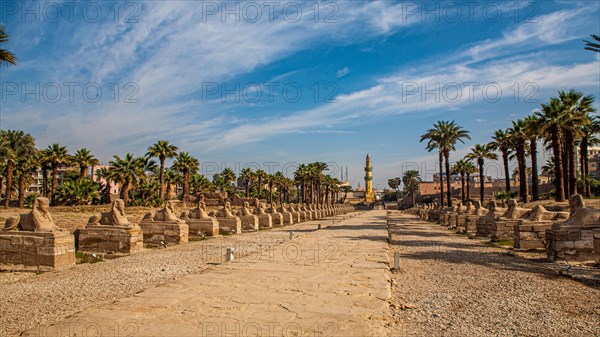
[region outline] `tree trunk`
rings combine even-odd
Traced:
[[[569,195],[577,194],[577,184],[576,159],[575,141],[574,137],[573,132],[568,130],[566,133],[566,143],[567,147],[566,150],[568,158],[569,180]]]
[[[465,177],[464,173],[461,173],[461,198],[463,205],[465,202]]]
[[[484,172],[484,163],[483,161],[479,161],[478,163],[479,168],[480,184],[480,200],[482,204],[484,201],[484,179],[485,181]]]
[[[467,193],[467,200],[470,200],[470,173],[467,173],[466,175]]]
[[[439,173],[440,189],[440,193],[441,205],[443,208],[444,204],[444,190],[443,171],[443,154],[441,150],[439,153]]]
[[[52,168],[52,176],[51,195],[51,204],[54,205],[55,205],[56,202],[55,197],[57,185],[58,171],[58,167],[55,165],[53,165]]]
[[[106,200],[105,200],[107,204],[110,204],[111,200],[111,190],[110,181],[108,180],[106,180],[105,195]]]
[[[555,201],[561,202],[565,200],[564,190],[563,175],[562,147],[562,144],[560,139],[560,135],[556,130],[552,130],[552,145],[554,157],[555,175],[555,180],[554,182],[556,190],[556,194]]]
[[[588,164],[589,160],[588,155],[588,138],[586,135],[582,140],[580,149],[581,159],[581,165],[582,179],[584,183],[584,189],[585,197],[591,197],[591,187],[588,180],[589,178],[589,169]]]
[[[271,187],[273,187],[271,182],[269,182],[269,204],[273,205],[272,204],[273,188]]]
[[[247,199],[249,196],[249,181],[247,178],[245,181],[245,195]]]
[[[188,193],[189,189],[188,180],[189,182],[189,171],[185,171],[183,177],[183,182],[182,199],[184,207],[185,205],[185,197]]]
[[[502,151],[502,156],[505,174],[505,189],[506,193],[511,191],[510,182],[510,173],[509,164],[508,151]]]
[[[562,166],[563,174],[563,187],[564,191],[565,197],[567,200],[569,196],[568,194],[570,190],[569,181],[569,157],[567,154],[567,146],[566,142],[563,138],[561,141]]]
[[[86,175],[87,167],[88,166],[80,166],[80,179],[82,179],[86,178],[87,174]]]
[[[160,157],[162,158],[159,158],[160,162],[159,182],[160,183],[159,198],[162,201],[165,197],[165,170],[164,166],[165,158]]]
[[[11,197],[12,191],[12,186],[13,172],[14,164],[11,160],[7,162],[6,171],[6,189],[5,194],[4,207],[7,208],[9,207],[9,202]]]
[[[48,196],[48,171],[46,166],[43,166],[41,170],[42,170],[43,189],[43,196],[46,197]]]
[[[25,191],[26,188],[25,183],[25,174],[23,173],[22,172],[19,176],[19,193],[18,197],[19,201],[19,208],[23,208],[24,207]]]
[[[517,144],[517,156],[519,171],[519,181],[520,179],[519,185],[520,195],[522,202],[527,203],[528,201],[528,194],[527,171],[527,167],[525,157],[525,144]]]
[[[535,201],[539,200],[539,182],[538,178],[537,157],[537,138],[530,139],[530,151],[532,163],[532,200]]]
[[[449,156],[449,152],[445,152],[444,154],[445,158],[446,180],[447,188],[447,196],[448,206],[452,208],[452,195],[450,178],[450,167]]]
[[[123,201],[124,201],[125,205],[127,205],[129,200],[128,191],[129,193],[129,188],[130,184],[129,181],[125,181],[127,182],[124,182],[120,192],[120,196]]]

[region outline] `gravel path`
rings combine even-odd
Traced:
[[[394,228],[393,250],[401,253],[401,269],[392,276],[394,297],[391,306],[395,320],[393,328],[395,336],[600,336],[600,289],[560,275],[545,264],[506,254],[506,250],[455,234],[435,224],[423,221],[411,215],[400,215]]]
[[[313,231],[320,222],[324,227],[350,216],[346,215],[306,222],[270,230],[231,236],[224,236],[161,249],[147,250],[141,253],[117,259],[90,264],[80,264],[66,270],[41,274],[0,272],[0,336],[18,335],[19,332],[41,325],[47,325],[89,308],[109,303],[190,274],[196,274],[224,261],[226,249],[233,246],[237,259],[279,244],[289,238],[289,231]]]

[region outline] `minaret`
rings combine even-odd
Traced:
[[[366,158],[365,175],[365,193],[366,203],[370,203],[375,201],[375,198],[372,185],[372,181],[373,179],[372,174],[372,170],[371,159],[369,154],[368,153]]]

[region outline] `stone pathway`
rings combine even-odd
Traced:
[[[318,230],[308,229],[295,231],[293,239],[228,263],[215,265],[198,274],[189,275],[107,305],[85,310],[50,326],[44,326],[26,331],[25,336],[381,336],[390,335],[389,326],[391,322],[389,303],[391,292],[389,265],[389,249],[385,227],[385,211],[372,211]]]

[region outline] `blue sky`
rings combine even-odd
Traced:
[[[362,183],[365,154],[372,153],[375,186],[385,187],[388,177],[401,176],[403,169],[418,168],[428,180],[436,170],[436,155],[426,152],[418,137],[437,120],[449,118],[471,131],[473,140],[459,146],[452,159],[458,160],[476,143],[488,142],[494,129],[509,127],[511,119],[527,115],[559,90],[574,88],[600,97],[600,55],[583,49],[583,39],[600,32],[600,6],[598,1],[408,2],[379,1],[297,2],[228,2],[210,1],[80,2],[1,2],[0,17],[12,39],[5,47],[17,55],[19,66],[0,68],[0,126],[4,129],[21,129],[35,136],[39,148],[58,141],[73,151],[86,146],[103,162],[128,151],[140,155],[157,139],[167,139],[200,159],[206,174],[218,168],[251,166],[293,172],[294,163],[322,161],[331,163],[333,175],[340,177],[337,167],[348,165],[351,185]],[[497,168],[492,162],[487,172],[495,177]]]

